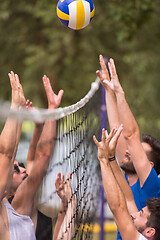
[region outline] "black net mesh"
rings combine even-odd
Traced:
[[[97,157],[97,148],[93,141],[93,134],[98,138],[100,133],[100,115],[101,117],[100,108],[101,110],[100,103],[101,99],[100,94],[100,90],[98,90],[86,105],[74,113],[67,116],[57,121],[57,133],[53,140],[55,144],[53,155],[51,160],[45,177],[42,184],[39,196],[39,209],[45,214],[52,218],[53,224],[53,231],[54,233],[54,228],[57,221],[57,216],[61,214],[68,214],[66,209],[71,208],[68,218],[63,221],[63,227],[58,239],[92,239],[93,229],[93,225],[97,216],[97,210],[99,205],[101,178],[100,179],[99,163]],[[63,184],[66,184],[68,174],[70,173],[71,184],[72,192],[71,196],[62,211],[60,207],[61,202],[56,191],[55,182],[58,172],[64,175],[66,182]],[[18,150],[16,159],[20,162],[26,162],[25,150],[27,152],[31,136],[27,137],[29,138],[22,139]],[[76,198],[76,205],[74,200],[72,199]],[[43,229],[44,232],[47,229]]]

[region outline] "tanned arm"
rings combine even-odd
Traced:
[[[5,123],[4,127],[0,136],[0,174],[1,178],[0,183],[0,195],[1,201],[4,196],[4,191],[6,190],[8,191],[10,186],[12,175],[11,177],[13,170],[13,164],[15,149],[16,145],[17,135],[18,121],[12,117],[8,117]],[[18,110],[21,105],[24,104],[20,101],[22,100],[20,96],[20,84],[18,80],[15,76],[13,72],[12,72],[10,73],[9,74],[10,82],[12,90],[12,92],[11,111],[14,110]]]
[[[44,176],[45,176],[49,161],[52,154],[53,149],[55,140],[54,138],[56,133],[56,121],[49,120],[45,122],[40,138],[37,145],[35,156],[34,164],[28,177],[22,183],[17,190],[14,199],[12,203],[12,205],[18,213],[31,216],[32,218],[34,200],[37,190],[41,183]],[[59,91],[58,95],[55,94],[52,89],[49,78],[48,79],[45,75],[43,78],[43,82],[45,90],[47,95],[48,103],[48,110],[56,109],[55,108],[55,106],[59,106],[63,94],[63,90]]]
[[[103,183],[104,188],[107,199],[107,202],[113,214],[115,221],[120,232],[123,240],[134,240],[138,239],[139,235],[139,233],[134,226],[134,225],[128,211],[124,195],[116,179],[112,170],[108,159],[109,155],[109,143],[115,133],[115,132],[114,128],[108,136],[105,135],[105,131],[103,128],[102,133],[102,137],[101,142],[98,142],[94,135],[94,138],[93,136],[94,141],[98,148],[98,158],[100,162],[101,171]]]
[[[74,230],[74,220],[73,215],[75,214],[76,206],[76,200],[75,196],[72,196],[71,181],[71,174],[69,174],[65,182],[64,179],[64,174],[61,179],[61,173],[58,173],[57,178],[55,184],[58,196],[61,198],[61,204],[60,209],[54,231],[53,240],[59,240],[63,238],[65,240],[71,240],[73,236]]]
[[[115,94],[109,86],[103,83],[103,80],[108,79],[106,80],[110,81],[110,78],[108,70],[106,66],[106,64],[102,55],[100,55],[99,58],[99,60],[102,71],[97,70],[96,73],[99,78],[102,85],[103,86],[104,86],[106,93],[106,101],[107,113],[110,129],[114,128],[112,127],[117,127],[117,129],[120,125],[119,112],[118,114],[117,102]],[[126,141],[122,133],[119,138],[117,143],[116,150],[116,155],[118,159],[119,165],[120,163],[120,166],[123,161],[127,147]]]
[[[111,75],[111,81],[105,80],[102,82],[107,85],[114,91],[116,96],[117,102],[118,111],[120,120],[123,125],[123,129],[124,136],[127,142],[129,152],[130,152],[135,169],[140,181],[140,184],[142,187],[147,178],[150,172],[152,167],[149,161],[141,143],[140,138],[140,133],[138,125],[132,113],[126,100],[124,92],[120,83],[117,75],[116,70],[113,59],[110,59],[109,66],[110,71]]]

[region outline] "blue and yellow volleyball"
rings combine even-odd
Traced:
[[[92,19],[95,13],[95,8],[93,3],[92,0],[59,0],[58,4],[57,5],[57,15],[61,22],[67,27],[74,30],[77,30],[85,28],[90,22]]]

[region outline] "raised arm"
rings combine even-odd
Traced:
[[[12,71],[11,70],[11,74],[9,76],[11,80],[11,78],[14,79],[16,81],[19,93],[19,97],[21,104],[19,107],[20,110],[21,108],[26,106],[26,100],[23,92],[22,85],[20,83],[19,76]],[[20,139],[21,135],[22,125],[22,121],[18,121],[17,131],[16,142],[16,143],[13,155],[13,160],[15,160],[16,155]]]
[[[18,121],[12,117],[8,117],[6,121],[3,129],[0,136],[0,195],[1,201],[4,196],[4,192],[5,190],[9,190],[10,179],[13,166],[13,157],[15,150],[17,135],[17,131]],[[15,77],[13,72],[12,71],[9,75],[12,91],[11,110],[18,110],[21,105],[21,101],[19,89],[19,83]]]
[[[117,103],[116,97],[114,91],[107,86],[107,85],[103,83],[103,80],[108,79],[110,82],[110,78],[108,70],[106,66],[106,64],[102,55],[100,55],[99,58],[101,69],[102,71],[97,70],[96,73],[99,78],[101,83],[104,87],[106,92],[106,100],[107,114],[109,122],[110,129],[114,128],[112,127],[117,127],[117,129],[120,125],[120,121],[118,112]],[[121,166],[121,164],[123,161],[127,147],[126,140],[124,139],[123,132],[119,137],[116,148],[116,154],[119,162]]]
[[[109,86],[115,93],[117,100],[117,104],[119,115],[120,120],[123,125],[123,129],[124,136],[127,142],[128,147],[135,169],[140,181],[142,187],[144,183],[148,176],[150,172],[152,167],[149,161],[141,143],[140,138],[140,134],[138,125],[126,101],[124,92],[121,86],[117,75],[116,70],[113,59],[110,59],[109,66],[110,71],[111,75],[111,81],[108,81],[107,79],[103,81],[103,83]]]
[[[73,236],[74,230],[74,220],[73,216],[75,213],[76,204],[76,200],[75,196],[72,196],[71,181],[71,174],[69,174],[65,182],[64,179],[64,174],[61,179],[61,173],[58,173],[57,178],[55,184],[57,193],[61,200],[61,204],[60,209],[58,215],[57,221],[55,227],[53,236],[53,240],[63,239],[66,240],[71,240]]]
[[[66,211],[66,213],[61,226],[57,239],[59,240],[63,239],[65,240],[69,240],[73,239],[73,235],[75,230],[75,221],[76,205],[76,198],[74,195],[71,202],[69,202],[68,207]]]
[[[53,149],[55,140],[54,138],[56,133],[56,121],[53,121],[49,120],[45,122],[40,138],[37,145],[35,156],[34,164],[32,168],[28,177],[22,183],[17,190],[13,201],[12,204],[16,211],[21,214],[25,214],[31,216],[32,214],[33,209],[32,209],[34,201],[33,201],[37,191],[39,187],[46,172],[50,158],[52,154]],[[43,78],[43,82],[47,97],[48,101],[48,110],[56,109],[54,108],[58,106],[59,106],[63,94],[63,90],[59,91],[58,95],[55,94],[52,89],[49,78],[48,79],[45,75]]]
[[[43,128],[43,123],[36,123],[35,126],[34,132],[31,140],[28,152],[27,159],[27,165],[26,170],[28,174],[29,175],[34,164],[36,150],[37,144],[41,135]]]
[[[118,139],[122,133],[123,127],[123,125],[120,125],[115,134],[112,138],[110,142],[109,143],[109,162],[115,177],[121,189],[122,190],[125,197],[126,202],[129,213],[131,214],[138,211],[138,210],[135,203],[133,195],[131,189],[128,184],[123,174],[123,173],[117,163],[115,156],[115,151]]]
[[[101,171],[103,183],[104,188],[107,199],[107,202],[113,214],[115,221],[123,239],[126,240],[134,240],[138,239],[139,235],[139,234],[134,225],[128,211],[124,195],[122,191],[117,182],[112,170],[108,159],[109,155],[109,143],[115,133],[114,132],[114,128],[109,135],[110,136],[105,136],[105,131],[103,128],[102,133],[102,138],[101,142],[98,142],[94,135],[94,138],[93,136],[94,141],[98,148],[98,158],[100,162]]]

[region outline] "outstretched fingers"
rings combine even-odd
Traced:
[[[121,124],[117,130],[114,137],[115,137],[116,142],[117,141],[121,134],[123,130],[123,124]]]
[[[57,96],[56,94],[55,94],[52,88],[49,78],[45,75],[43,77],[43,82],[47,97],[48,101],[48,108],[50,109],[54,109],[58,107],[61,101],[61,99],[63,95],[63,90],[60,90]]]
[[[109,68],[111,76],[111,78],[113,78],[117,77],[117,74],[115,64],[113,59],[111,57],[109,64]]]
[[[54,93],[51,86],[49,78],[45,75],[44,75],[42,79],[43,79],[43,83],[46,93],[48,101],[48,104],[49,106],[52,105],[52,100]]]
[[[107,140],[109,143],[115,134],[116,134],[117,130],[116,128],[113,128],[109,134],[106,140]]]
[[[105,143],[106,136],[106,132],[104,128],[102,130],[102,138],[101,136],[102,143]]]
[[[109,153],[110,157],[113,157],[115,155],[115,151],[118,139],[123,129],[123,125],[120,125],[118,129],[116,127],[116,131],[115,129],[114,134],[112,138],[109,143]]]
[[[105,137],[108,138],[108,132],[109,131],[105,130]]]
[[[99,79],[102,84],[103,85],[104,85],[103,81],[104,79],[99,69],[98,71],[97,69],[96,74],[97,75]]]
[[[8,74],[10,81],[10,85],[11,83],[12,90],[18,90],[17,84],[16,81],[14,74],[14,72],[12,71]]]
[[[18,85],[13,71],[11,71],[8,75],[9,77],[12,90],[12,101],[11,108],[18,107],[20,106],[20,98],[19,94]]]
[[[100,53],[99,59],[102,71],[102,72],[107,80],[110,81],[109,73],[105,62],[104,59],[104,58]]]
[[[57,177],[55,181],[56,190],[58,190],[60,185],[62,184],[61,174],[60,171],[57,175]]]
[[[22,84],[21,86],[20,81],[18,76],[19,75],[15,74],[12,70],[8,75],[10,79],[10,83],[12,88],[12,99],[14,103],[18,106],[25,106],[26,102],[23,91]]]
[[[10,81],[11,88],[13,89],[15,85],[14,84],[14,83],[11,73],[8,73],[8,74]]]
[[[110,82],[110,79],[108,70],[106,66],[106,64],[102,55],[99,56],[100,66],[101,64],[102,73],[98,70],[97,69],[96,73],[100,80],[101,84],[105,87],[106,87],[106,85],[104,81],[105,80]]]
[[[106,141],[109,142],[115,133],[116,132],[116,128],[113,128],[110,133],[109,136],[107,131],[107,129],[106,131],[103,127],[102,132],[101,141],[100,143],[94,135],[93,138],[93,139],[95,143],[97,146],[98,147],[102,146],[101,145],[101,143],[105,144]]]
[[[94,134],[93,139],[97,147],[99,147],[100,143],[99,142],[95,136]]]
[[[64,91],[62,89],[58,92],[57,99],[57,107],[60,105],[61,101]]]
[[[115,93],[118,92],[123,92],[123,90],[120,84],[116,70],[115,63],[114,65],[114,60],[112,59],[110,59],[109,66],[108,64],[111,75],[111,82],[110,86],[108,83],[108,87],[109,85]]]
[[[112,81],[109,81],[105,79],[103,80],[103,84],[108,86],[111,90],[114,90],[114,86]]]
[[[26,101],[23,90],[22,86],[20,82],[19,77],[16,73],[15,75],[15,78],[17,85],[19,93],[21,104],[21,106],[25,106],[26,102]]]

